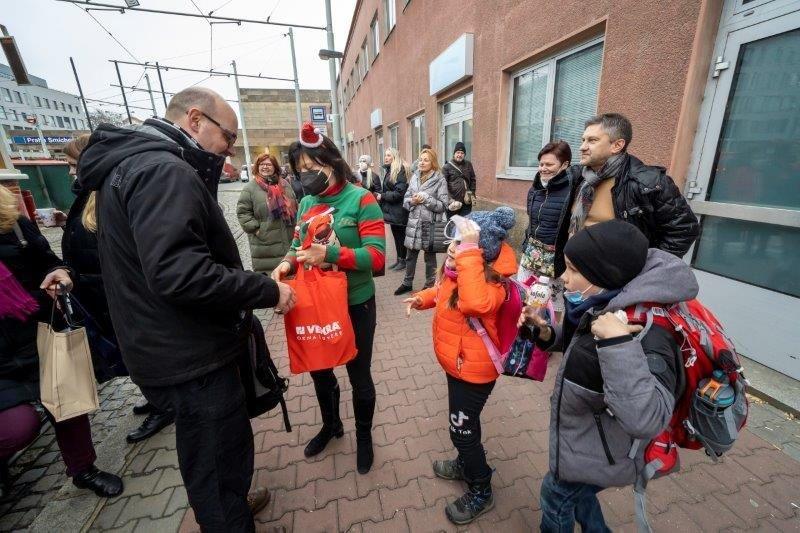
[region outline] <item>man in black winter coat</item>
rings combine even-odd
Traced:
[[[580,165],[571,167],[571,171],[579,176],[569,224],[569,235],[573,235],[583,227],[616,218],[631,223],[643,232],[648,239],[650,248],[657,248],[682,258],[699,234],[699,223],[683,195],[663,167],[646,165],[627,152],[632,138],[632,125],[625,116],[615,113],[608,113],[587,119],[580,149]]]
[[[442,166],[442,172],[447,182],[450,203],[447,207],[448,218],[456,214],[465,216],[472,211],[472,203],[476,190],[476,177],[472,163],[466,159],[466,148],[464,142],[456,142],[452,159]]]
[[[195,86],[173,96],[164,119],[152,118],[139,127],[119,128],[105,124],[98,127],[80,158],[78,174],[82,187],[97,191],[98,242],[105,289],[123,357],[132,378],[150,402],[159,407],[173,409],[176,419],[176,443],[180,470],[198,523],[204,531],[253,531],[255,527],[247,496],[253,473],[254,445],[236,360],[246,353],[251,309],[273,307],[282,312],[294,306],[294,293],[288,286],[256,273],[244,271],[235,241],[215,198],[225,156],[231,155],[239,122],[232,108],[215,92]],[[263,503],[269,494],[262,490],[258,497]]]

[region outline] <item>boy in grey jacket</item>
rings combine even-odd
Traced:
[[[613,313],[639,303],[669,304],[694,299],[699,288],[691,269],[678,258],[664,251],[648,248],[648,240],[636,227],[621,221],[612,220],[584,228],[572,237],[565,246],[566,269],[564,273],[566,309],[563,324],[553,328],[527,308],[525,312],[527,323],[539,328],[539,347],[553,351],[565,348],[552,396],[549,445],[550,467],[541,487],[542,531],[573,531],[576,520],[584,531],[608,531],[596,494],[607,487],[633,485],[644,466],[644,451],[648,442],[666,428],[683,387],[682,353],[670,331],[654,325],[641,339],[635,336],[643,328],[629,325]]]

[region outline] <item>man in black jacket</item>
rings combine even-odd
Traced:
[[[454,149],[453,158],[442,166],[442,172],[447,182],[450,203],[447,207],[448,218],[456,214],[465,216],[472,211],[472,203],[476,190],[476,178],[472,162],[466,159],[466,148],[464,142],[457,142]]]
[[[614,113],[606,113],[587,120],[580,150],[580,164],[571,168],[572,172],[580,175],[580,182],[574,198],[568,234],[573,235],[583,227],[615,218],[629,222],[641,230],[649,240],[650,247],[661,249],[679,257],[685,255],[699,234],[699,223],[683,195],[663,167],[649,166],[627,152],[632,138],[632,125],[625,116]]]
[[[175,411],[176,441],[180,470],[198,522],[204,531],[253,531],[254,525],[247,497],[253,473],[254,445],[236,360],[247,348],[250,309],[272,307],[282,312],[294,306],[294,293],[287,285],[273,281],[266,275],[243,271],[236,243],[215,198],[225,156],[231,154],[239,122],[232,108],[214,91],[193,87],[174,95],[163,119],[149,119],[140,127],[119,128],[105,124],[97,128],[80,159],[78,175],[82,186],[97,191],[98,242],[105,287],[124,360],[132,378],[152,404]]]

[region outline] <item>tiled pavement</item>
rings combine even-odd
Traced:
[[[415,313],[407,320],[399,299],[391,294],[400,280],[396,272],[378,280],[378,325],[372,369],[378,393],[374,435],[376,456],[373,470],[365,477],[355,473],[354,425],[349,383],[342,369],[337,370],[343,392],[342,412],[347,433],[316,458],[305,459],[302,449],[321,424],[309,376],[292,376],[287,400],[294,432],[284,433],[278,410],[253,422],[256,450],[256,484],[268,486],[274,498],[256,518],[259,531],[456,531],[444,518],[444,504],[464,491],[460,484],[436,479],[431,470],[431,460],[453,456],[447,428],[446,380],[431,351],[430,312]],[[795,460],[800,440],[800,424],[768,406],[754,404],[749,426],[723,464],[715,465],[700,452],[682,452],[683,472],[651,483],[648,493],[651,519],[655,531],[765,530],[800,531],[800,464]],[[536,528],[540,515],[538,496],[541,479],[547,469],[548,398],[558,357],[551,359],[548,380],[541,384],[508,378],[500,380],[483,413],[483,440],[494,472],[496,508],[463,531],[528,531]],[[126,490],[124,496],[107,502],[91,497],[84,530],[152,531],[197,530],[176,466],[173,428],[126,450],[119,469],[124,475]],[[611,489],[599,493],[606,517],[615,530],[634,531],[632,491]],[[283,375],[289,372],[281,318],[263,315],[268,344]],[[127,414],[136,395],[129,390],[120,414]],[[47,507],[36,522],[47,531]],[[5,525],[5,516],[0,523],[0,530],[23,526]],[[47,493],[35,492],[43,501],[50,497]],[[57,454],[49,460],[61,465]]]

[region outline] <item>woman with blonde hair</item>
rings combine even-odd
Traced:
[[[404,197],[408,186],[407,176],[409,175],[408,165],[403,161],[398,150],[394,148],[387,148],[384,154],[384,177],[381,190],[376,196],[384,215],[384,221],[390,226],[396,249],[397,261],[387,269],[404,272],[406,265],[406,249],[404,243],[406,227],[408,219],[408,212],[403,206]]]
[[[0,479],[4,495],[10,483],[7,467],[8,459],[36,439],[42,424],[35,406],[39,401],[39,358],[36,339],[38,322],[50,322],[54,296],[60,285],[70,291],[76,274],[53,253],[46,239],[34,223],[19,214],[17,197],[4,186],[0,186]],[[92,440],[89,416],[84,415],[57,422],[47,413],[54,427],[56,438],[68,474],[75,486],[92,490],[100,497],[115,497],[123,491],[123,482],[118,476],[98,470],[94,464],[96,455]]]
[[[372,193],[377,198],[381,191],[382,185],[381,178],[373,169],[373,163],[371,155],[360,155],[358,162],[358,171],[355,179],[360,183],[360,185]]]
[[[420,152],[417,171],[413,176],[405,193],[403,206],[409,213],[405,236],[405,245],[407,249],[405,278],[394,294],[399,295],[411,292],[416,268],[416,263],[420,251],[424,252],[426,280],[425,288],[433,287],[435,281],[437,266],[436,253],[430,248],[429,243],[423,242],[423,233],[426,225],[431,228],[437,222],[445,223],[446,217],[446,207],[449,202],[447,183],[440,170],[436,152],[431,149],[424,149]]]
[[[62,250],[64,261],[76,274],[75,298],[94,320],[96,326],[103,335],[112,342],[116,342],[116,336],[107,302],[100,263],[97,239],[96,192],[81,189],[76,178],[71,187],[76,196],[63,225]],[[175,420],[172,413],[160,410],[147,402],[142,402],[134,407],[134,414],[148,414],[139,427],[127,435],[127,440],[132,443],[141,441],[157,433]],[[121,354],[118,361],[110,361],[105,357],[91,344],[96,377],[100,383],[128,373],[121,361]],[[70,176],[77,178],[78,161],[83,151],[89,144],[90,134],[85,134],[71,140],[64,149]]]
[[[274,156],[264,153],[259,156],[253,166],[253,179],[243,186],[237,205],[237,216],[242,229],[248,234],[253,270],[257,272],[271,272],[283,259],[289,249],[293,238],[297,208],[297,201],[291,184],[281,176],[281,168]]]

